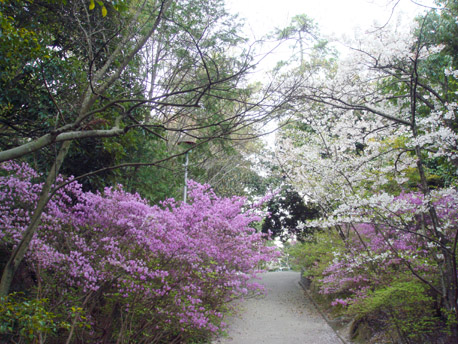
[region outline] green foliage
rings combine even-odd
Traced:
[[[292,18],[290,25],[282,29],[277,29],[276,32],[278,39],[289,39],[293,38],[297,35],[302,38],[300,35],[309,35],[313,36],[317,30],[317,26],[311,18],[304,14],[300,14],[302,15],[297,15]]]
[[[376,316],[379,319],[384,319],[389,330],[393,332],[395,336],[399,336],[404,343],[424,343],[426,337],[437,332],[440,325],[440,320],[434,308],[434,299],[429,295],[426,285],[416,280],[398,281],[369,293],[365,298],[361,299],[349,307],[348,313],[359,318]]]
[[[436,0],[436,2],[441,8],[440,14],[434,10],[429,12],[427,18],[422,18],[419,20],[425,20],[425,24],[426,30],[424,30],[425,41],[431,44],[443,44],[444,48],[441,53],[443,57],[447,55],[453,58],[453,64],[454,68],[458,68],[458,59],[455,58],[458,56],[458,27],[456,24],[456,18],[458,14],[458,6],[455,0]]]
[[[102,17],[104,17],[106,16],[108,12],[106,7],[103,2],[104,1],[97,1],[98,5],[101,7],[101,11]],[[95,4],[94,0],[90,0],[89,9],[90,10],[94,10],[95,8]]]
[[[116,119],[122,118],[120,125],[127,132],[117,138],[88,138],[73,142],[62,166],[62,173],[77,176],[107,167],[129,162],[145,164],[164,159],[179,152],[167,133],[168,128],[177,129],[172,122],[189,118],[192,124],[199,127],[198,137],[215,138],[213,143],[199,146],[195,154],[200,155],[189,168],[192,178],[206,183],[212,177],[206,168],[196,167],[196,160],[212,159],[215,150],[231,151],[231,131],[235,125],[235,113],[240,110],[239,103],[252,95],[251,87],[241,88],[238,81],[244,73],[238,73],[247,61],[228,53],[228,48],[244,41],[238,31],[241,25],[225,11],[223,0],[189,0],[177,2],[172,1],[166,15],[162,17],[154,35],[128,64],[113,84],[95,99],[90,109],[94,114],[83,121],[77,130],[107,130],[113,127]],[[63,125],[72,123],[78,115],[78,107],[87,90],[94,89],[118,68],[141,36],[152,29],[161,4],[157,1],[140,2],[127,0],[35,0],[1,1],[0,16],[2,27],[0,50],[0,149],[7,149],[18,146],[46,134]],[[178,191],[182,184],[182,161],[162,163],[152,167],[130,167],[119,170],[107,170],[99,175],[92,175],[82,180],[85,190],[97,190],[120,183],[130,191],[139,192],[152,202],[179,195]],[[231,176],[214,186],[220,195],[241,194],[245,191],[237,179],[237,173],[255,186],[260,183],[245,162]],[[60,145],[46,147],[25,158],[40,172],[49,171]],[[114,59],[100,81],[92,82],[95,76],[110,59]],[[206,88],[210,78],[215,81],[226,80],[223,87]],[[123,53],[115,54],[122,39],[131,35],[132,39],[122,44]],[[129,23],[138,8],[142,8],[136,21]],[[197,100],[200,106],[180,107],[173,104],[194,104]],[[148,129],[139,129],[140,124],[149,124]],[[149,97],[155,101],[141,103]],[[196,43],[200,45],[196,54]],[[160,94],[170,94],[164,98]]]
[[[323,272],[329,264],[334,258],[333,251],[341,251],[344,247],[342,241],[336,233],[323,231],[316,233],[314,238],[315,240],[310,242],[296,243],[290,246],[287,251],[291,258],[290,262],[294,270],[298,270],[302,268],[306,269],[305,276],[313,279],[317,279],[322,277]]]
[[[44,57],[49,57],[43,55],[44,51],[40,42],[40,38],[37,33],[31,28],[24,27],[8,12],[11,6],[30,3],[30,1],[13,0],[13,1],[0,0],[0,7],[0,80],[7,80],[15,76],[17,67],[19,67],[23,61],[24,56],[29,56],[33,58]]]
[[[312,220],[318,217],[319,211],[312,205],[304,203],[303,199],[296,191],[292,190],[288,187],[284,187],[279,195],[268,202],[268,210],[269,214],[265,219],[262,228],[262,233],[272,232],[272,237],[277,237],[284,242],[294,237],[301,242],[306,241],[313,240],[313,236],[317,228],[303,226],[307,220]]]
[[[167,198],[174,197],[180,200],[183,184],[183,180],[182,165],[180,160],[173,160],[164,162],[157,166],[153,166],[131,167],[119,170],[114,170],[109,178],[104,179],[105,183],[109,183],[113,185],[117,183],[124,185],[126,190],[130,192],[138,192],[146,199],[155,204]],[[135,157],[136,161],[142,163],[148,163],[166,158],[171,153],[167,149],[166,143],[160,140],[154,139],[144,134],[137,131],[130,138],[129,144],[120,144],[118,147],[122,148],[123,154],[116,154],[117,162],[122,162],[122,158]],[[110,141],[120,141],[118,140],[107,140]]]
[[[443,158],[433,158],[426,161],[427,174],[428,182],[431,187],[445,187],[456,186],[457,181],[456,176],[456,167],[451,164],[450,162]]]
[[[56,335],[59,329],[66,329],[70,328],[70,324],[66,322],[60,322],[56,320],[56,315],[46,309],[48,299],[29,299],[20,293],[13,293],[8,296],[0,298],[0,337],[12,339],[15,338],[21,338],[23,342],[30,343],[35,342],[36,338],[42,338],[47,335]]]
[[[279,70],[284,67],[288,68],[299,62],[299,71],[304,72],[309,71],[313,68],[319,68],[332,65],[334,58],[336,51],[328,45],[328,41],[319,37],[318,25],[311,18],[304,14],[293,16],[289,25],[281,29],[277,28],[272,35],[275,39],[282,41],[292,41],[290,57],[288,61],[279,61],[275,69]]]
[[[190,158],[190,177],[198,182],[210,184],[216,193],[221,196],[226,196],[235,195],[247,197],[251,199],[264,196],[267,192],[266,178],[260,175],[257,169],[258,162],[257,159],[259,155],[263,154],[260,142],[256,140],[243,142],[232,142],[229,140],[217,140],[207,145],[203,145],[191,151]]]

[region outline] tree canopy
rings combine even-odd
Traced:
[[[251,74],[259,60],[255,44],[244,38],[240,20],[226,11],[224,0],[0,0],[0,191],[2,276],[0,286],[0,334],[12,340],[27,341],[36,333],[40,342],[64,332],[67,343],[84,341],[95,332],[103,343],[160,343],[201,341],[222,328],[221,318],[231,300],[259,287],[249,282],[257,267],[277,255],[267,246],[268,233],[283,241],[298,265],[305,266],[318,292],[328,296],[337,313],[355,316],[355,326],[366,321],[402,344],[458,341],[458,231],[457,227],[458,107],[458,5],[453,0],[437,0],[437,6],[408,23],[393,18],[385,25],[347,39],[344,55],[320,34],[318,23],[306,15],[295,15],[287,27],[274,29],[265,39],[289,47],[289,54],[258,81]],[[271,121],[278,125],[274,150],[269,152],[257,138]],[[191,176],[189,205],[181,201],[184,169]],[[251,204],[264,202],[270,192],[278,193],[267,202],[267,216]],[[23,284],[26,294],[9,293]]]
[[[285,242],[293,238],[302,242],[312,238],[316,228],[306,227],[303,224],[308,220],[316,219],[319,215],[319,211],[311,205],[305,204],[304,200],[297,191],[292,190],[287,187],[283,187],[279,194],[267,203],[267,210],[268,214],[262,225],[262,232],[267,233],[271,233],[272,237],[278,237],[281,241]]]

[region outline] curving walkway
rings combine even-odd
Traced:
[[[266,296],[245,300],[241,306],[241,314],[226,320],[228,324],[227,336],[217,339],[213,344],[224,344],[228,343],[235,344],[339,344],[343,343],[318,312],[299,285],[299,272],[270,272],[263,275],[262,282],[266,287]]]

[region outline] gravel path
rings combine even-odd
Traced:
[[[289,272],[270,272],[263,275],[262,283],[266,286],[267,292],[266,296],[246,300],[241,306],[241,315],[225,319],[228,324],[228,335],[213,342],[215,344],[307,344],[342,344],[342,342],[317,311],[315,307],[305,295],[298,283],[300,273],[288,271]]]

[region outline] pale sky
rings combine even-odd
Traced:
[[[361,28],[360,32],[375,28],[374,24],[381,26],[387,23],[389,19],[395,20],[400,14],[404,18],[403,22],[408,23],[417,15],[425,11],[429,6],[433,6],[433,0],[225,0],[227,10],[233,14],[238,13],[240,17],[245,19],[245,35],[253,41],[260,39],[276,28],[283,28],[287,26],[295,15],[305,14],[317,23],[322,37],[334,42],[334,46],[343,54],[345,49],[334,40],[340,40],[343,36],[352,37],[355,28]],[[287,51],[287,46],[283,46],[267,56],[264,55],[272,49],[274,45],[265,45],[262,50],[258,50],[259,56],[264,56],[264,60],[258,65],[257,72],[269,71],[279,60],[283,60],[291,53]],[[395,11],[392,16],[393,6]]]
[[[326,35],[340,36],[342,34],[350,34],[357,25],[363,28],[369,27],[376,20],[382,25],[389,19],[393,6],[398,2],[395,13],[403,12],[410,17],[423,11],[424,7],[416,5],[410,0],[367,0],[226,0],[227,8],[233,13],[240,13],[240,16],[246,18],[248,26],[257,39],[275,27],[283,27],[289,24],[291,17],[300,14],[305,14],[315,20],[318,24],[322,33]],[[416,3],[431,5],[433,0],[415,0]]]

